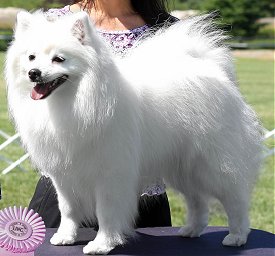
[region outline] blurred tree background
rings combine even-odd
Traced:
[[[261,26],[262,25],[256,22],[259,18],[268,17],[274,17],[275,7],[275,2],[272,0],[168,0],[171,9],[183,10],[187,10],[191,9],[196,10],[201,13],[216,11],[219,15],[221,17],[220,22],[227,31],[234,36],[243,37],[251,37],[257,34]],[[17,7],[29,10],[41,8],[47,8],[63,6],[70,3],[70,0],[0,0],[0,7]]]
[[[196,10],[197,14],[216,11],[218,17],[217,22],[221,28],[222,28],[232,37],[234,42],[241,42],[249,40],[250,45],[249,48],[275,48],[274,39],[275,28],[274,27],[274,20],[266,24],[258,20],[267,17],[274,17],[275,11],[275,0],[167,0],[170,8],[170,10],[181,10],[185,11],[190,10]],[[0,8],[7,7],[16,7],[31,10],[42,8],[46,10],[49,8],[60,7],[71,3],[71,0],[0,0]],[[12,32],[0,30],[0,34],[10,33]],[[1,44],[5,43],[0,41],[0,50],[2,49]],[[259,45],[259,39],[261,40]]]
[[[199,12],[210,12],[217,11],[221,18],[220,22],[233,36],[244,37],[250,37],[255,36],[258,32],[262,25],[256,22],[258,19],[266,17],[274,17],[275,7],[275,2],[272,0],[207,0],[175,0],[174,7],[175,9],[188,10],[188,9],[199,10]]]
[[[29,10],[37,9],[41,8],[45,8],[45,9],[53,7],[57,7],[68,4],[70,2],[67,0],[24,0],[1,0],[0,3],[0,8],[7,7],[15,7],[24,9]]]

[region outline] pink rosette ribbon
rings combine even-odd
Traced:
[[[41,217],[36,213],[32,210],[28,210],[28,207],[22,208],[21,206],[18,208],[15,206],[6,208],[0,211],[0,247],[1,247],[8,251],[16,253],[22,253],[31,252],[35,250],[38,246],[42,244],[45,238],[46,229],[43,221]]]

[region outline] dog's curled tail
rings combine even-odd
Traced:
[[[234,83],[236,82],[235,75],[231,54],[229,49],[225,42],[228,37],[220,27],[215,23],[216,17],[215,13],[198,16],[196,16],[179,21],[170,26],[165,26],[157,31],[153,28],[151,35],[145,35],[146,39],[142,38],[138,46],[134,48],[126,59],[127,66],[133,66],[142,73],[146,70],[150,70],[159,74],[162,72],[167,72],[167,67],[174,65],[181,65],[181,61],[187,58],[194,58],[213,62],[221,67],[227,75],[230,80]]]

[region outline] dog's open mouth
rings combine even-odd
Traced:
[[[36,83],[31,92],[31,98],[34,100],[38,100],[43,99],[50,95],[51,93],[61,85],[68,79],[68,75],[62,75],[62,76],[55,79],[53,81],[47,82]]]

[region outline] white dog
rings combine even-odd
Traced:
[[[229,233],[223,240],[223,245],[240,246],[246,242],[249,231],[248,210],[251,190],[257,178],[261,155],[261,128],[253,111],[244,101],[235,83],[234,72],[229,51],[222,43],[224,38],[221,32],[214,29],[207,17],[197,17],[180,22],[146,40],[133,50],[129,56],[119,60],[115,59],[97,35],[86,14],[82,12],[51,21],[41,13],[32,14],[23,12],[18,15],[15,39],[7,54],[6,73],[9,107],[17,129],[33,162],[43,174],[51,178],[57,191],[62,221],[57,232],[51,239],[53,245],[73,244],[76,240],[78,225],[83,220],[93,218],[98,221],[99,229],[96,238],[83,248],[85,254],[106,254],[116,246],[125,243],[128,236],[133,235],[133,225],[137,212],[137,200],[143,188],[162,177],[168,185],[185,195],[188,208],[187,224],[178,232],[184,237],[198,237],[208,224],[208,202],[211,197],[217,198],[223,204],[229,220]]]

